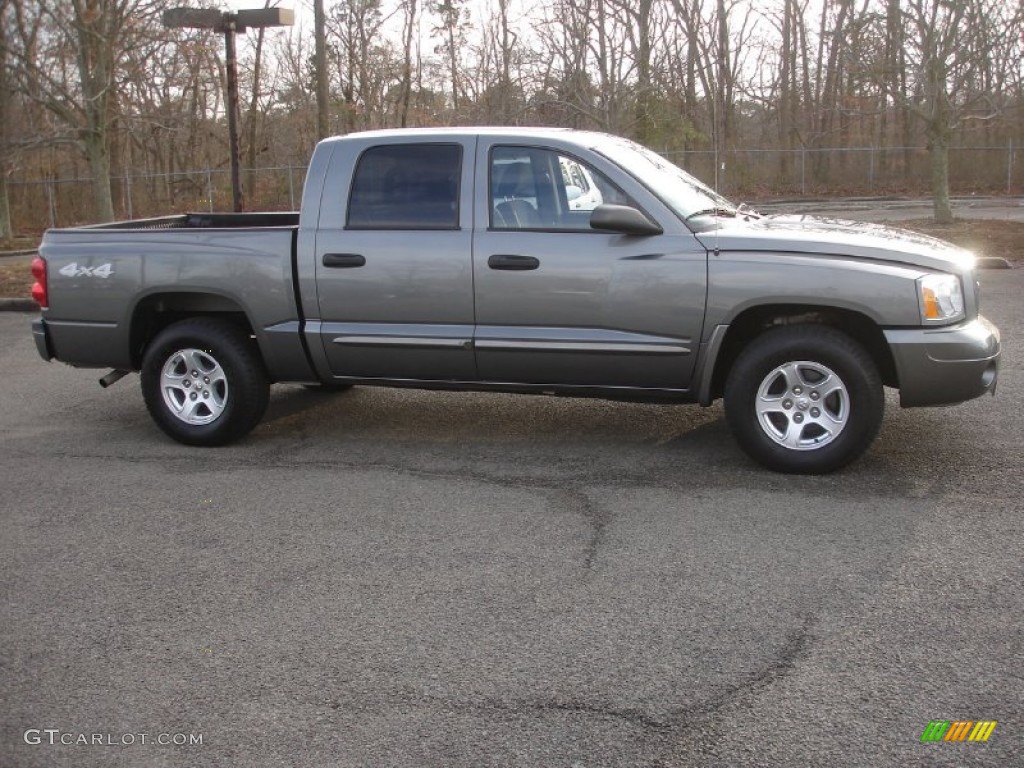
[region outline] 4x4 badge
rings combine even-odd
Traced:
[[[112,275],[114,271],[111,263],[107,263],[94,267],[79,266],[75,261],[58,270],[58,273],[68,277],[95,277],[106,278]]]

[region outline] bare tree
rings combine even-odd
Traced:
[[[15,0],[15,32],[19,45],[13,54],[18,60],[21,92],[45,107],[77,135],[87,157],[92,180],[95,215],[101,222],[114,219],[110,180],[110,109],[118,54],[124,42],[123,32],[127,15],[141,11],[134,0],[72,0],[68,4],[42,0],[32,3],[22,0]],[[73,59],[75,77],[70,77],[69,58]]]
[[[541,47],[546,64],[539,76],[539,92],[534,104],[540,121],[575,128],[597,126],[607,129],[609,121],[616,119],[609,109],[614,97],[611,93],[607,48],[598,48],[595,62],[604,84],[595,89],[589,69],[592,47],[596,44],[591,35],[592,30],[597,37],[596,45],[600,46],[608,40],[608,17],[603,16],[605,9],[605,0],[565,0],[549,8],[550,12],[539,28]],[[606,23],[595,29],[589,18],[595,7]],[[511,83],[504,85],[505,79],[511,76],[506,73],[498,83],[502,91],[511,90]],[[504,35],[508,29],[507,15],[502,21],[502,46],[506,45]],[[502,59],[507,69],[511,57],[503,53]],[[602,106],[598,106],[600,100],[598,93],[607,95]]]
[[[653,0],[624,0],[620,5],[620,11],[625,15],[627,36],[631,44],[635,76],[635,80],[633,132],[639,142],[648,143],[653,140],[655,132],[655,123],[652,105],[654,101],[652,71],[652,40],[654,36],[652,25]]]
[[[392,45],[383,38],[381,30],[400,10],[397,6],[385,15],[379,0],[345,0],[336,5],[330,22],[332,34],[338,42],[336,51],[339,61],[338,70],[342,73],[340,88],[345,104],[343,123],[347,130],[385,125],[388,111],[386,94],[395,80],[402,80],[402,63],[396,59]]]
[[[467,0],[321,0],[324,44],[317,52],[315,30],[298,28],[239,40],[243,77],[251,83],[243,129],[246,165],[302,165],[317,139],[334,129],[332,110],[340,130],[474,121],[502,124],[547,124],[600,129],[637,138],[661,151],[684,150],[694,171],[734,193],[783,192],[793,183],[795,150],[808,149],[810,178],[823,191],[860,191],[881,182],[908,192],[922,183],[916,147],[927,142],[940,216],[946,189],[978,184],[1005,190],[1019,184],[1024,128],[1021,3],[1017,0],[769,0],[557,0],[542,5],[493,0],[480,6]],[[91,179],[90,195],[75,185],[10,185],[10,211],[17,221],[46,222],[49,193],[58,219],[110,218],[116,208],[141,213],[218,204],[226,195],[222,48],[212,32],[163,30],[158,12],[183,0],[0,0],[0,236],[4,235],[3,181],[70,177]],[[289,174],[288,184],[263,185],[261,204],[279,204],[282,188],[293,198],[296,178]],[[781,151],[773,160],[734,151],[751,147]],[[957,147],[990,147],[962,163]],[[434,43],[420,51],[422,29],[429,29]]]
[[[907,36],[906,61],[920,99],[890,91],[890,95],[921,121],[927,138],[930,157],[935,220],[947,223],[953,219],[949,196],[949,149],[955,130],[966,121],[989,120],[998,114],[999,106],[979,84],[994,49],[1005,47],[1012,40],[1021,38],[1021,8],[1012,9],[1002,0],[907,0],[902,12],[904,25],[914,33]],[[883,82],[890,88],[895,77],[887,72]]]
[[[431,30],[443,40],[435,49],[435,53],[444,56],[447,63],[452,99],[452,109],[457,117],[460,107],[461,82],[460,71],[460,52],[465,45],[467,32],[469,27],[469,9],[465,7],[465,0],[431,0],[428,4],[428,10],[439,17],[440,23]]]
[[[11,54],[16,63],[17,90],[52,113],[80,142],[88,162],[96,217],[102,221],[113,220],[114,214],[110,178],[110,128],[115,115],[115,78],[123,52],[136,41],[140,31],[152,23],[158,0],[33,0],[14,0],[14,30]]]

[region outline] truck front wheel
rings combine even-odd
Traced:
[[[727,421],[742,449],[755,460],[773,470],[790,473],[819,474],[835,471],[859,457],[872,443],[880,427],[884,409],[884,395],[878,370],[869,354],[851,338],[832,327],[817,325],[796,325],[776,327],[753,339],[737,358],[726,380],[725,403]]]
[[[141,382],[143,396],[150,414],[160,429],[177,441],[188,445],[211,446],[227,444],[245,435],[260,421],[268,403],[269,383],[255,344],[245,332],[232,323],[214,318],[194,318],[175,323],[162,330],[148,346],[142,361]]]

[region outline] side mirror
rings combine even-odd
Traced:
[[[634,207],[610,204],[603,204],[596,207],[591,213],[590,226],[594,229],[614,232],[622,234],[645,236],[662,234],[663,230],[660,226],[652,222],[641,212]]]

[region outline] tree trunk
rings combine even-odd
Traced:
[[[508,124],[511,120],[512,112],[509,99],[511,95],[511,55],[513,34],[509,25],[509,0],[498,0],[501,38],[500,60],[501,78],[499,87],[500,109],[500,119],[502,124]]]
[[[101,130],[92,130],[87,132],[84,138],[85,149],[90,171],[95,215],[98,222],[109,222],[115,219],[111,192],[110,165],[106,137]]]
[[[790,85],[795,81],[792,70],[795,66],[795,52],[791,5],[791,0],[785,0],[783,10],[778,106],[778,123],[780,146],[782,150],[779,155],[779,171],[781,180],[785,184],[789,180],[791,168],[791,155],[789,151],[792,147],[794,127],[790,120],[793,110],[792,102],[795,97]]]
[[[13,236],[10,217],[7,174],[12,163],[11,153],[7,137],[9,114],[9,106],[13,95],[8,78],[7,59],[8,42],[7,17],[8,0],[0,0],[0,24],[5,25],[0,31],[0,241],[10,241]]]
[[[655,121],[651,113],[652,95],[651,60],[651,18],[652,4],[651,0],[638,0],[635,17],[637,45],[636,54],[637,76],[637,96],[635,106],[636,140],[645,145],[654,141]]]
[[[9,199],[7,182],[7,178],[2,168],[0,168],[0,242],[7,242],[13,239],[13,233],[10,216]]]
[[[606,11],[605,0],[597,0],[597,14],[598,22],[596,31],[597,37],[597,49],[598,53],[597,64],[599,74],[600,100],[602,111],[602,129],[608,131],[614,130],[615,121],[614,110],[614,99],[611,86],[611,77],[609,65],[607,15]]]
[[[718,103],[716,112],[715,143],[718,151],[716,155],[716,191],[721,192],[727,191],[726,174],[726,155],[729,145],[731,126],[730,112],[732,104],[731,61],[729,39],[728,11],[725,0],[717,0],[717,98]]]
[[[926,103],[929,108],[926,126],[931,165],[932,187],[934,203],[934,220],[940,223],[949,223],[953,219],[949,199],[949,168],[948,151],[953,125],[950,110],[950,102],[948,94],[948,76],[947,61],[940,51],[933,49],[925,65],[925,85],[927,94]]]
[[[889,122],[890,102],[894,105],[898,103],[894,95],[898,90],[898,62],[897,47],[901,31],[900,0],[886,0],[885,74],[885,82],[880,99],[880,122],[878,134],[878,143],[881,150],[879,168],[883,178],[887,178],[890,166],[889,157],[886,151],[889,145]]]
[[[326,59],[326,45],[324,0],[314,0],[314,21],[315,43],[314,59],[317,123],[317,140],[325,138],[329,135],[329,95]]]
[[[949,147],[948,136],[941,134],[931,136],[929,150],[930,154],[933,196],[934,218],[937,223],[951,223],[953,219],[949,191]]]
[[[417,4],[416,0],[407,0],[406,4],[407,10],[406,24],[404,38],[404,61],[402,81],[402,89],[400,113],[400,126],[403,128],[407,127],[412,88],[413,44],[416,22]]]
[[[253,77],[251,88],[251,96],[247,116],[246,135],[246,163],[248,170],[248,176],[247,187],[252,195],[257,195],[257,175],[256,170],[258,147],[258,133],[260,84],[265,28],[261,27],[258,31],[255,47]]]
[[[840,0],[835,23],[830,39],[821,95],[818,134],[820,140],[831,144],[835,142],[833,134],[837,117],[842,118],[842,85],[844,77],[843,55],[847,45],[847,17],[853,0]],[[819,152],[815,164],[817,181],[832,185],[831,153]]]
[[[79,41],[78,66],[86,124],[83,131],[83,141],[92,179],[95,218],[100,222],[114,221],[110,174],[108,104],[113,84],[113,56],[112,41],[116,27],[112,9],[107,9],[105,13],[76,5],[75,25]]]
[[[697,68],[700,56],[696,35],[686,34],[687,52],[684,104],[685,117],[689,121],[691,128],[687,131],[684,145],[684,149],[688,149],[697,144],[695,127],[698,125],[697,108],[698,103],[697,96]]]
[[[459,98],[460,89],[459,78],[459,62],[456,35],[461,14],[461,9],[457,7],[453,10],[454,18],[449,20],[449,24],[447,30],[449,62],[452,92],[452,106],[456,121],[460,107]]]

